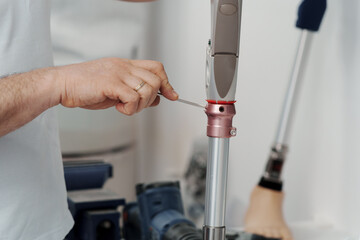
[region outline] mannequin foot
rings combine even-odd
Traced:
[[[256,186],[251,195],[250,204],[245,217],[245,231],[249,233],[260,235],[269,238],[278,238],[284,240],[293,240],[290,230],[285,222],[282,211],[282,206],[284,195],[283,193],[258,186]]]

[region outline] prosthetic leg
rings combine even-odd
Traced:
[[[294,65],[286,95],[283,105],[282,111],[274,143],[271,149],[268,161],[263,175],[258,185],[254,190],[251,197],[250,206],[246,215],[245,224],[245,230],[252,233],[263,235],[267,237],[277,237],[285,239],[292,239],[290,232],[284,220],[282,213],[282,203],[283,199],[282,186],[282,177],[281,179],[283,165],[286,159],[288,148],[289,137],[294,114],[296,108],[301,81],[314,32],[318,31],[326,8],[326,0],[304,0],[299,7],[298,16],[296,27],[301,30],[297,53]]]
[[[236,130],[232,125],[232,119],[235,114],[235,95],[237,76],[237,72],[241,18],[242,0],[211,0],[212,16],[212,33],[207,52],[206,81],[207,99],[208,104],[205,111],[208,117],[207,135],[209,138],[209,146],[206,181],[205,208],[205,215],[203,231],[203,240],[225,240],[225,213],[228,163],[229,147],[229,139],[236,135]]]

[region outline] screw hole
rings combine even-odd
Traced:
[[[224,107],[222,105],[220,108],[219,106],[219,111],[222,112],[224,112]]]

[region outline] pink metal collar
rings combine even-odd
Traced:
[[[207,136],[217,138],[228,138],[236,136],[236,128],[232,126],[232,120],[236,112],[234,104],[218,104],[208,103],[205,109],[205,113],[207,114],[208,118],[207,132]]]

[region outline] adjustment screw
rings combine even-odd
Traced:
[[[236,129],[232,129],[231,131],[230,129],[230,135],[232,136],[236,136],[237,132]]]

